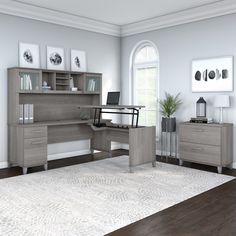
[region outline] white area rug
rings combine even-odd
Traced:
[[[0,180],[0,235],[19,236],[63,236],[78,236],[103,235],[150,215],[233,179],[232,177],[211,173],[196,170],[163,163],[157,163],[157,168],[152,168],[150,164],[135,168],[135,173],[128,173],[128,156],[122,156],[84,164],[67,167],[16,177]]]

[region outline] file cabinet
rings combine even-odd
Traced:
[[[231,166],[233,161],[233,124],[228,123],[222,124],[201,124],[195,123],[186,122],[180,123],[179,130],[179,137],[180,141],[179,145],[180,161],[180,165],[182,165],[183,161],[187,161],[215,166],[218,168],[218,173],[222,173],[222,167]]]
[[[23,168],[23,173],[26,174],[29,167],[44,165],[45,170],[47,170],[47,126],[35,126],[21,125],[16,126],[11,128],[15,130],[15,137],[10,140],[14,143],[10,144],[13,147],[10,151],[10,156],[15,160],[11,160],[11,163],[16,163]]]

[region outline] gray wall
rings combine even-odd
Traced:
[[[181,98],[185,101],[176,115],[179,121],[185,121],[196,115],[195,110],[195,105],[196,101],[200,96],[204,96],[206,98],[208,105],[208,117],[218,118],[218,110],[212,106],[213,98],[219,93],[191,93],[191,63],[192,59],[214,57],[229,55],[236,57],[236,31],[234,22],[236,22],[236,14],[222,17],[214,18],[207,20],[178,26],[122,38],[121,45],[121,61],[122,95],[123,103],[129,102],[128,96],[130,91],[129,80],[129,63],[131,52],[135,45],[142,40],[150,40],[157,46],[160,56],[160,83],[159,87],[161,99],[163,96],[165,91],[175,94],[181,91]],[[235,91],[231,93],[227,93],[232,97],[232,108],[225,110],[225,121],[228,122],[236,123]],[[236,132],[234,127],[234,148],[234,162],[236,162]]]
[[[86,51],[87,55],[87,61],[88,71],[103,73],[103,102],[106,102],[106,92],[109,90],[119,90],[120,86],[120,39],[116,37],[100,34],[90,32],[36,21],[0,14],[0,29],[1,33],[0,40],[0,112],[0,166],[3,166],[7,159],[7,68],[17,66],[18,64],[18,41],[37,43],[40,44],[41,52],[41,67],[46,69],[46,45],[62,47],[65,47],[66,65],[66,69],[70,70],[70,48],[78,49]],[[71,143],[66,143],[62,145],[49,145],[49,154],[53,154],[69,152],[73,152],[75,153],[80,150],[88,149],[88,142],[75,142]]]

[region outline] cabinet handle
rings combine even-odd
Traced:
[[[206,130],[204,129],[194,129],[195,132],[204,132]]]
[[[195,151],[203,151],[205,149],[198,147],[200,148],[195,147],[197,148],[193,148],[190,150]]]
[[[33,133],[41,133],[43,131],[41,130],[32,130]]]
[[[32,145],[36,145],[43,144],[45,142],[41,141],[32,141],[31,143]]]

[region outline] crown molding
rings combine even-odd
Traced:
[[[214,3],[210,4],[199,7],[193,8],[175,13],[162,16],[150,19],[135,23],[121,26],[121,37],[123,37],[137,34],[146,32],[160,29],[174,26],[188,23],[193,22],[224,15],[236,13],[236,4],[235,0],[224,0]]]
[[[236,13],[236,4],[235,0],[221,0],[214,3],[170,14],[126,25],[120,26],[107,23],[79,16],[53,10],[23,3],[18,1],[6,0],[1,0],[0,5],[0,13],[12,15],[55,24],[98,33],[119,37],[123,37],[137,34],[160,29],[202,20],[214,17],[230,14]]]
[[[0,13],[17,16],[41,21],[74,28],[99,33],[120,37],[120,26],[102,22],[95,20],[75,15],[71,15],[63,12],[60,12],[49,9],[39,7],[15,1],[1,0],[0,5]]]

